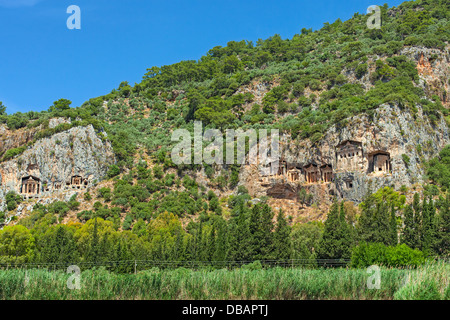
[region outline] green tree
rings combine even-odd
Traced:
[[[441,186],[445,190],[450,189],[450,144],[440,151],[438,157],[432,159],[428,164],[427,174],[431,180]]]
[[[216,251],[216,230],[215,225],[212,225],[211,229],[209,232],[207,239],[207,257],[206,261],[213,261],[214,256]]]
[[[97,218],[94,219],[94,224],[92,238],[90,244],[88,253],[86,261],[90,262],[95,264],[99,262],[100,252],[99,240],[98,229],[98,225]]]
[[[444,200],[440,209],[439,219],[437,231],[437,252],[441,255],[446,256],[450,256],[450,193],[448,193],[445,200]]]
[[[252,260],[261,260],[270,259],[271,257],[273,241],[272,233],[273,227],[273,214],[271,208],[266,204],[258,204],[253,207],[250,216],[249,227],[251,238],[251,244]]]
[[[394,205],[393,203],[391,207],[390,226],[390,232],[391,236],[390,245],[395,246],[398,244],[398,227],[396,214],[396,210]]]
[[[6,115],[6,105],[5,107],[1,101],[0,102],[0,116]]]
[[[46,234],[46,238],[47,238],[44,242],[40,258],[41,262],[50,263],[73,263],[77,262],[78,258],[78,252],[75,241],[73,235],[73,231],[68,227],[64,225],[58,225],[60,226],[51,227]]]
[[[228,249],[227,258],[232,261],[245,261],[251,259],[252,250],[251,243],[251,237],[248,219],[248,213],[247,209],[241,200],[233,210],[233,216],[230,221],[228,226],[229,232],[229,245]]]
[[[216,245],[215,251],[213,256],[213,260],[216,261],[224,261],[226,260],[227,248],[228,247],[227,234],[226,224],[225,220],[221,217],[215,221],[215,223],[217,232]]]
[[[52,107],[51,108],[52,111],[62,111],[70,109],[70,105],[73,103],[69,100],[65,99],[60,99],[54,102]]]
[[[290,259],[292,255],[291,236],[290,237],[291,229],[286,220],[283,212],[280,210],[277,216],[277,222],[273,238],[273,258],[279,260],[277,259],[283,260]]]
[[[340,205],[340,225],[339,227],[341,243],[342,253],[343,258],[350,258],[351,254],[351,248],[353,245],[353,233],[351,229],[352,227],[347,221],[346,213],[344,205],[344,201],[342,201]]]
[[[388,245],[394,241],[394,219],[392,215],[395,215],[395,207],[402,208],[406,199],[404,196],[395,191],[391,188],[386,187],[373,194],[368,194],[360,205],[361,209],[361,216],[358,222],[358,233],[359,241],[370,243],[376,242]]]
[[[310,222],[303,224],[299,223],[295,224],[292,228],[291,239],[292,237],[293,257],[295,259],[303,259],[313,261],[317,258],[317,253],[318,253],[321,240],[324,230],[324,225],[322,222],[318,222]]]
[[[418,229],[416,224],[415,221],[414,211],[412,206],[410,205],[409,205],[405,207],[404,214],[404,226],[403,231],[401,237],[401,244],[405,244],[409,247],[415,249],[415,248],[419,248],[418,237]]]
[[[351,246],[352,244],[351,235],[345,216],[345,211],[342,204],[339,210],[339,202],[334,202],[328,214],[323,235],[319,245],[318,259],[349,259],[351,255]]]
[[[2,230],[0,230],[0,258],[2,262],[15,263],[26,263],[32,261],[34,257],[35,241],[34,237],[29,230],[25,227],[20,225],[14,226],[7,226]]]
[[[431,246],[431,230],[430,211],[430,207],[428,202],[426,198],[425,198],[422,203],[422,217],[421,222],[422,222],[420,230],[421,244],[421,250],[427,254],[430,250]]]

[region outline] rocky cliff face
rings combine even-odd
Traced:
[[[433,124],[423,115],[421,107],[414,117],[409,111],[401,110],[396,106],[385,105],[377,109],[374,120],[365,115],[352,117],[344,128],[335,126],[328,130],[323,139],[314,145],[308,140],[292,141],[288,135],[280,137],[281,160],[278,174],[263,177],[261,168],[244,166],[241,172],[241,184],[247,187],[252,196],[259,197],[267,195],[280,199],[297,200],[298,192],[303,188],[313,196],[312,202],[320,203],[330,202],[334,196],[359,203],[369,189],[375,191],[384,186],[390,186],[398,190],[403,185],[410,187],[414,184],[421,181],[424,174],[424,162],[437,155],[442,148],[450,142],[448,128],[443,118]]]
[[[8,129],[6,125],[0,125],[0,155],[3,155],[7,150],[20,147],[26,145],[27,143],[32,141],[35,134],[40,128],[25,129],[21,129],[12,131]]]
[[[0,200],[4,206],[4,197],[7,192],[14,191],[27,197],[38,197],[54,191],[71,187],[82,188],[104,177],[110,165],[116,162],[110,143],[99,138],[91,125],[86,127],[75,127],[47,138],[39,140],[35,144],[20,155],[9,161],[0,164],[0,176],[1,180],[0,193]]]
[[[401,50],[400,54],[404,55],[416,62],[418,73],[421,79],[420,81],[420,85],[428,96],[437,95],[440,99],[444,106],[449,107],[450,105],[450,97],[449,95],[450,89],[448,80],[450,79],[450,46],[447,46],[445,50],[432,49],[421,47],[408,47]]]

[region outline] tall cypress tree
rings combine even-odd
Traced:
[[[114,260],[116,263],[116,272],[123,273],[131,272],[133,268],[133,263],[131,263],[131,254],[129,250],[127,242],[121,237],[118,240],[115,247],[115,255]]]
[[[421,228],[420,232],[421,238],[421,250],[428,254],[430,252],[431,246],[431,233],[430,212],[430,208],[426,198],[423,200],[422,211]]]
[[[87,261],[95,264],[99,263],[99,258],[100,252],[99,243],[98,226],[97,219],[96,217],[94,221],[93,234],[92,239],[90,245],[87,258]]]
[[[377,227],[375,231],[375,236],[372,240],[372,242],[382,243],[386,245],[390,245],[392,237],[391,236],[391,229],[390,220],[389,207],[388,203],[384,202],[377,203],[376,218],[376,223]]]
[[[339,211],[339,205],[336,201],[332,206],[328,214],[323,235],[319,245],[318,256],[319,259],[342,259],[350,257],[350,244],[348,234],[345,230],[346,229],[345,224],[341,222],[345,219],[345,212],[341,215]]]
[[[273,232],[274,226],[273,222],[274,214],[271,208],[268,204],[264,204],[261,210],[261,216],[260,225],[261,239],[262,239],[260,251],[261,255],[259,259],[263,260],[268,259],[272,259],[273,241]]]
[[[416,194],[415,192],[412,205],[414,210],[414,222],[416,233],[416,239],[417,247],[418,249],[422,249],[422,206],[420,200],[420,196],[417,192]]]
[[[420,214],[421,210],[420,199],[420,195],[417,193],[415,193],[413,199],[413,208],[415,212],[416,215]]]
[[[260,223],[261,216],[260,209],[260,204],[256,204],[252,209],[250,213],[249,224],[250,239],[251,259],[255,260],[260,259],[260,253],[262,238]]]
[[[406,245],[414,249],[419,247],[419,245],[417,239],[417,231],[418,233],[417,227],[415,223],[414,216],[414,211],[412,205],[407,205],[404,211],[404,226],[403,231],[401,237],[401,243]]]
[[[203,226],[200,237],[199,259],[199,261],[209,261],[209,256],[210,250],[209,252],[208,242],[210,234],[205,226],[204,228]]]
[[[433,253],[438,253],[438,243],[439,239],[438,230],[439,218],[436,214],[436,206],[430,195],[429,209],[430,215],[430,232],[431,242],[430,246]]]
[[[195,259],[195,240],[193,240],[193,237],[196,237],[189,234],[187,239],[186,248],[186,255],[185,257],[186,261],[194,261]]]
[[[246,208],[242,205],[235,210],[233,210],[234,216],[230,221],[228,229],[229,229],[229,244],[227,256],[229,260],[234,261],[245,261],[251,259],[252,252],[252,248],[251,237],[248,220],[248,213]]]
[[[101,262],[110,260],[112,254],[111,251],[113,250],[111,250],[109,238],[107,233],[105,233],[101,240],[99,245],[100,249],[99,251],[101,254]]]
[[[216,230],[215,225],[213,225],[210,232],[209,233],[207,243],[207,261],[212,261],[216,250]]]
[[[182,232],[178,229],[175,232],[175,244],[172,249],[171,251],[170,257],[172,261],[183,261],[184,258],[186,253],[186,249],[184,245],[184,236]]]
[[[358,240],[362,242],[373,242],[376,237],[376,233],[378,227],[376,223],[376,217],[377,211],[373,195],[367,194],[364,199],[362,203],[362,208],[361,215],[358,222],[357,229]]]
[[[277,216],[277,223],[275,228],[273,246],[273,258],[279,260],[277,259],[283,260],[290,259],[292,254],[291,239],[290,232],[291,234],[291,229],[287,222],[281,209],[280,210]]]
[[[250,222],[249,227],[251,238],[251,255],[253,260],[261,260],[270,259],[271,257],[273,245],[272,233],[273,227],[273,214],[271,208],[266,204],[258,204],[253,207],[250,216]]]
[[[227,239],[226,224],[222,217],[216,220],[217,235],[216,246],[213,258],[214,261],[225,261],[226,259],[227,245]]]
[[[342,254],[342,258],[347,259],[351,258],[351,249],[353,241],[352,236],[352,231],[350,230],[351,226],[348,224],[345,211],[344,205],[344,201],[342,201],[340,207],[340,215],[339,213],[340,219],[340,224],[339,228],[340,232],[340,238]]]
[[[395,246],[398,244],[398,229],[396,213],[395,205],[393,203],[391,206],[390,229],[391,233],[391,238],[390,245]]]
[[[437,230],[437,243],[438,253],[443,256],[450,257],[450,193],[448,193],[445,200],[442,202],[440,210],[438,227]]]

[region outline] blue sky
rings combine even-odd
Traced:
[[[320,29],[325,21],[332,23],[338,18],[344,21],[352,17],[355,12],[364,13],[370,5],[383,5],[386,1],[378,3],[374,0],[329,1],[325,0],[279,0],[275,1],[263,0],[183,0],[127,0],[0,0],[0,99],[7,107],[8,113],[46,110],[56,100],[63,98],[73,101],[72,107],[78,106],[88,99],[109,93],[124,80],[133,84],[140,81],[148,67],[171,64],[183,60],[197,60],[214,46],[225,46],[228,41],[250,40],[256,42],[259,38],[264,39],[278,33],[284,38],[290,38],[304,28]],[[69,30],[65,24],[70,15],[66,13],[68,5],[78,5],[81,9],[81,30]],[[402,0],[389,0],[389,6],[398,6]]]

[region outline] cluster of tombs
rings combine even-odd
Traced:
[[[301,164],[289,163],[282,159],[279,163],[278,169],[274,172],[268,171],[267,174],[263,174],[262,184],[268,186],[273,182],[281,179],[291,183],[299,182],[304,183],[329,183],[333,182],[334,176],[334,172],[353,172],[357,171],[377,174],[390,173],[392,168],[390,156],[389,152],[379,150],[365,154],[361,142],[347,140],[336,146],[335,154],[336,160],[334,169],[332,163],[317,163],[313,161],[306,164]],[[346,184],[349,188],[353,187],[351,181]]]
[[[271,179],[276,180],[283,179],[289,182],[304,182],[309,183],[328,182],[332,182],[333,174],[332,165],[328,164],[319,165],[313,162],[306,164],[308,165],[303,166],[296,164],[290,164],[283,160],[280,163],[277,172],[273,174],[269,173],[269,174],[263,177],[263,184],[269,184]]]
[[[88,179],[84,179],[78,175],[72,176],[70,180],[65,182],[65,185],[61,182],[53,182],[49,184],[46,182],[42,183],[38,177],[32,175],[28,175],[21,179],[20,192],[25,198],[29,198],[36,197],[43,193],[48,192],[55,190],[81,189],[88,188],[89,183]]]

